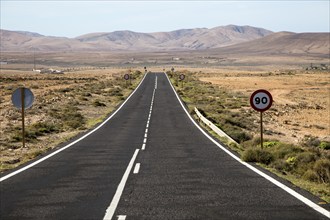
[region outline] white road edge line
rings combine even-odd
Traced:
[[[30,164],[4,176],[0,178],[0,182],[1,182],[7,179],[24,171],[42,162],[68,148],[72,146],[85,138],[93,133],[99,129],[111,119],[126,103],[133,95],[136,92],[143,82],[147,74],[145,74],[143,78],[139,84],[136,88],[130,95],[120,106],[114,113],[110,115],[107,119],[94,129],[75,141],[50,154]]]
[[[243,161],[220,144],[214,140],[202,129],[200,127],[192,118],[189,113],[184,106],[175,90],[168,77],[165,73],[164,73],[178,100],[183,109],[187,115],[196,127],[210,140],[225,152],[239,162],[253,171],[266,179],[274,184],[287,192],[296,198],[315,210],[329,218],[330,218],[330,212],[325,209],[322,207],[316,204],[307,198],[298,193],[292,189],[281,183],[268,175],[257,169],[251,165]]]
[[[136,149],[132,157],[124,174],[118,186],[115,194],[108,208],[107,209],[104,217],[103,220],[111,220],[114,214],[118,204],[123,191],[128,178],[135,161],[136,158],[139,152],[139,149]]]
[[[136,164],[133,171],[134,174],[138,174],[140,169],[140,163],[136,163]]]

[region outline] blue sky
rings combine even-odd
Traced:
[[[55,1],[1,0],[1,29],[12,30],[18,30],[36,32],[44,35],[74,37],[93,32],[110,32],[118,30],[130,30],[138,32],[147,32],[169,31],[186,28],[210,28],[230,24],[255,26],[275,31],[310,32],[329,32],[330,26],[329,22],[330,18],[330,0],[316,1],[263,1],[259,0],[255,1],[154,1],[69,1],[59,0]]]

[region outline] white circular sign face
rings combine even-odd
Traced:
[[[31,90],[27,88],[19,88],[15,90],[12,95],[12,102],[15,107],[21,109],[22,107],[22,91],[24,91],[24,109],[27,109],[31,107],[34,101],[34,96]]]
[[[260,111],[262,112],[267,110],[271,107],[273,100],[271,95],[268,91],[264,90],[257,90],[251,95],[250,100],[250,104],[256,111]]]
[[[183,74],[182,74],[179,76],[180,80],[184,80],[185,79],[185,75]]]

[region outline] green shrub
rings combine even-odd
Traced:
[[[228,144],[230,148],[235,149],[239,149],[239,146],[234,142],[229,142],[229,144]]]
[[[314,165],[313,169],[317,175],[319,183],[330,183],[330,160],[326,159],[322,159],[317,161],[316,161]]]
[[[316,172],[310,169],[306,171],[303,175],[303,179],[313,182],[318,182],[318,176]]]
[[[83,116],[79,111],[79,109],[75,106],[67,105],[60,109],[51,109],[49,113],[50,115],[51,116],[60,121],[60,122],[63,126],[68,128],[75,129],[82,127],[85,123],[85,120]]]
[[[250,135],[243,131],[237,129],[233,130],[229,130],[228,132],[225,128],[225,130],[228,134],[231,137],[236,141],[239,143],[240,143],[250,140],[252,137]]]
[[[250,148],[243,152],[242,156],[242,160],[246,161],[247,162],[256,162],[268,165],[269,164],[274,160],[273,155],[269,152],[263,149],[252,149]]]
[[[304,137],[302,141],[302,145],[306,147],[318,147],[321,143],[321,142],[318,138],[313,136],[308,135]]]
[[[261,141],[260,138],[261,137],[254,137],[253,139],[246,141],[242,143],[241,143],[244,148],[248,148],[260,146]]]
[[[25,141],[30,142],[36,140],[38,136],[35,131],[32,131],[28,129],[25,129]],[[20,130],[16,130],[12,136],[11,137],[11,141],[13,142],[17,142],[22,141],[22,131]]]
[[[296,164],[296,157],[289,157],[286,159],[286,163],[290,165],[291,166],[295,166]]]
[[[291,156],[295,156],[299,153],[303,152],[303,149],[300,148],[290,144],[278,143],[275,148],[272,148],[273,153],[274,151],[274,156],[277,158],[281,159],[290,157]]]
[[[284,171],[288,172],[291,171],[292,167],[290,167],[290,166],[285,160],[281,159],[277,160],[272,163],[272,167],[279,171],[284,172]]]
[[[93,102],[93,106],[96,107],[103,107],[107,105],[103,103],[98,100],[96,100]]]
[[[123,96],[122,91],[123,90],[119,87],[115,87],[117,88],[114,88],[110,90],[109,89],[109,94],[112,96]]]
[[[279,142],[275,141],[266,141],[268,142],[264,142],[263,145],[265,148],[272,148],[278,145]]]
[[[319,146],[319,148],[326,150],[329,150],[330,148],[330,142],[322,141]]]
[[[234,117],[229,117],[225,118],[225,123],[228,124],[242,128],[246,128],[248,127],[244,124],[244,120],[242,120],[242,119],[238,117],[232,118]]]
[[[45,122],[38,122],[34,124],[25,128],[25,137],[26,141],[32,141],[45,134],[56,132],[60,131],[59,130],[54,124],[52,124]],[[22,141],[22,132],[21,128],[17,127],[16,127],[12,136],[11,137],[11,141],[16,142]]]
[[[298,153],[297,160],[300,163],[310,163],[315,161],[316,159],[316,155],[314,153],[310,152],[303,152],[299,154]]]
[[[29,128],[35,131],[38,136],[40,136],[44,134],[56,132],[58,132],[60,129],[53,124],[45,122],[38,122],[34,124]]]

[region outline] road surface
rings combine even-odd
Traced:
[[[327,219],[328,211],[324,210],[322,214],[233,158],[201,132],[185,112],[164,73],[148,73],[138,88],[119,110],[102,126],[81,140],[66,149],[27,169],[12,176],[1,176],[1,220],[14,219],[48,219],[75,219],[79,220],[116,219],[300,219]]]

